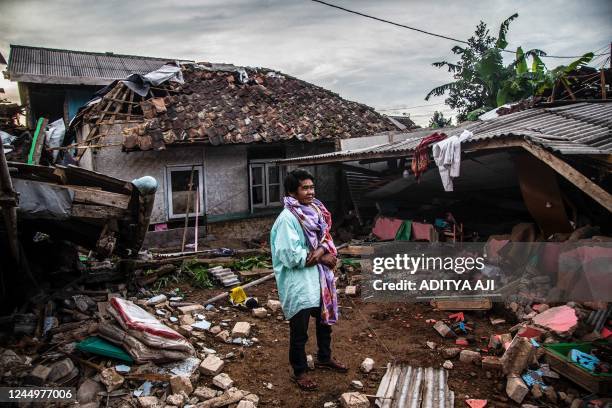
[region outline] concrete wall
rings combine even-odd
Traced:
[[[254,239],[263,239],[268,241],[271,228],[277,216],[267,216],[265,217],[244,219],[231,221],[210,223],[207,227],[208,232],[218,238],[227,238],[247,240]]]
[[[227,146],[206,146],[204,151],[205,163],[205,178],[207,196],[205,200],[207,214],[216,215],[249,212],[249,175],[247,161],[247,145],[229,145]]]
[[[249,214],[249,177],[247,155],[248,145],[208,146],[195,145],[182,147],[170,147],[163,151],[122,152],[120,145],[100,149],[91,156],[91,168],[96,171],[129,181],[147,175],[154,177],[159,182],[150,223],[162,223],[168,221],[166,173],[167,166],[186,165],[203,165],[205,193],[204,202],[206,213],[210,216]],[[263,231],[269,231],[275,217],[260,217],[231,221],[215,222],[210,224],[209,232],[219,237],[233,237],[241,239],[259,238]],[[325,165],[308,167],[316,179],[317,197],[323,201],[329,209],[333,210],[338,199],[336,184],[338,169]],[[333,144],[321,145],[306,143],[291,143],[286,145],[286,157],[294,157],[324,153],[333,151]],[[106,134],[104,144],[122,143],[122,125],[103,126],[100,132]]]
[[[127,153],[121,151],[121,147],[117,146],[102,148],[93,156],[93,170],[115,177],[129,181],[146,175],[154,177],[158,182],[158,187],[155,197],[155,201],[151,219],[151,224],[166,222],[168,218],[165,177],[167,166],[182,165],[204,165],[204,146],[195,146],[170,148],[162,151],[139,151]],[[106,133],[105,144],[122,143],[121,124],[111,126],[103,126],[100,132]]]

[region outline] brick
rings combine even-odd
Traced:
[[[191,335],[194,329],[193,328],[191,325],[182,325],[178,328],[178,332],[182,335],[186,337],[192,336]]]
[[[243,390],[244,393],[248,393],[247,394],[243,399],[243,401],[249,401],[253,403],[256,408],[259,402],[259,398],[256,394],[250,393],[247,392],[249,391],[245,391]]]
[[[197,305],[182,306],[177,308],[181,314],[185,315],[189,314],[193,314],[195,312],[201,312],[205,310],[204,306],[203,305],[195,304]]]
[[[179,316],[179,324],[182,325],[190,325],[196,322],[191,314],[186,314],[184,315]]]
[[[502,363],[498,357],[494,356],[486,356],[482,358],[482,365],[483,369],[487,370],[498,371],[503,371],[503,367]]]
[[[506,388],[506,392],[509,398],[519,404],[521,403],[529,391],[529,389],[520,377],[516,376],[509,376],[507,380]]]
[[[437,321],[434,325],[433,327],[440,335],[441,336],[445,338],[449,338],[456,337],[456,335],[445,323],[441,321]]]
[[[213,398],[217,396],[217,391],[211,388],[204,386],[200,386],[195,389],[193,393],[194,396],[201,400],[207,400]]]
[[[345,393],[341,395],[340,400],[342,408],[369,408],[370,404],[368,398],[363,394],[359,392],[348,392],[350,393]]]
[[[193,386],[190,380],[189,376],[173,375],[170,379],[170,384],[173,394],[179,394],[184,391],[189,396],[193,391]],[[172,404],[175,405],[177,404]]]
[[[101,384],[91,379],[86,379],[79,387],[77,393],[77,399],[80,405],[96,401],[98,392],[102,392],[103,388]]]
[[[217,334],[216,337],[217,338],[221,341],[224,342],[228,342],[228,341],[231,337],[229,331],[225,330],[223,330]]]
[[[118,389],[125,381],[124,377],[117,373],[114,368],[105,368],[100,374],[100,381],[106,386],[107,392],[111,392]]]
[[[511,374],[516,374],[518,375],[522,373],[532,359],[534,351],[533,346],[527,338],[518,336],[515,336],[508,348],[504,353],[501,359],[503,367],[504,374],[508,375]]]
[[[219,374],[222,370],[224,366],[224,361],[215,355],[208,355],[202,362],[199,367],[200,373],[207,375],[215,375]]]
[[[448,359],[456,357],[461,351],[461,349],[459,348],[454,347],[450,348],[446,348],[442,349],[442,353],[444,357]]]
[[[470,350],[461,350],[459,360],[463,362],[468,363],[480,364],[481,360],[481,354],[478,352]]]
[[[222,329],[219,325],[215,325],[209,329],[209,332],[214,335],[215,335],[219,334],[222,330]]]
[[[166,404],[168,404],[174,406],[182,406],[184,402],[185,397],[181,394],[170,394],[166,399]]]
[[[223,390],[227,390],[233,386],[234,382],[226,373],[222,373],[215,376],[212,381],[214,385]]]
[[[345,287],[345,294],[348,296],[357,296],[358,292],[358,286],[352,285],[350,285]]]
[[[234,325],[234,326],[231,333],[232,337],[248,337],[250,333],[251,325],[247,322],[239,322]]]
[[[261,318],[265,318],[267,315],[267,309],[263,307],[259,308],[256,308],[252,310],[252,314],[254,317]]]
[[[276,311],[281,309],[281,305],[280,301],[271,299],[269,299],[266,305],[272,312],[276,312]]]
[[[159,405],[159,401],[157,397],[153,396],[147,396],[143,397],[139,397],[138,400],[139,406],[143,408],[155,408]]]
[[[51,368],[41,364],[38,364],[32,371],[29,375],[27,380],[28,384],[35,385],[43,385],[47,382],[47,378],[48,378],[51,371]]]
[[[236,408],[256,408],[256,405],[251,401],[244,400],[240,401]]]

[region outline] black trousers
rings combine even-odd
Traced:
[[[307,362],[305,348],[308,338],[308,328],[310,317],[315,317],[316,321],[316,334],[318,350],[317,360],[321,362],[328,362],[331,358],[331,335],[332,329],[330,325],[321,324],[321,307],[313,308],[302,309],[290,319],[290,334],[289,359],[295,376],[299,376],[307,370]]]

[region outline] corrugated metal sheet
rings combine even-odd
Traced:
[[[425,368],[399,364],[395,365],[387,364],[387,370],[382,379],[376,394],[376,406],[380,408],[454,408],[454,392],[448,388],[447,380],[448,374],[446,369],[429,367]]]
[[[172,59],[103,53],[86,52],[25,46],[11,45],[7,71],[12,81],[42,83],[81,84],[110,84],[113,80],[122,79],[133,73],[145,74],[159,68]]]
[[[468,148],[470,143],[499,138],[524,138],[549,150],[565,155],[612,154],[612,103],[607,102],[595,103],[583,102],[563,106],[534,108],[481,122],[475,122],[454,129],[449,135],[459,134],[465,129],[472,131],[475,135],[464,143]],[[424,136],[419,132],[418,136],[403,141],[383,144],[360,149],[343,151],[326,154],[284,160],[282,163],[305,164],[312,162],[320,163],[340,161],[365,160],[375,158],[410,156]]]

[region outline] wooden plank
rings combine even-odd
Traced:
[[[340,255],[355,256],[370,255],[374,253],[374,248],[371,246],[347,246],[349,247],[341,248],[338,252]]]
[[[70,164],[68,167],[58,166],[58,167],[63,168],[70,184],[96,187],[100,187],[107,191],[124,194],[132,194],[133,186],[130,182],[89,170],[84,169]]]
[[[74,201],[77,202],[89,204],[93,204],[107,206],[125,210],[128,208],[131,196],[127,195],[97,190],[90,188],[76,188],[72,186],[65,186],[74,191]]]
[[[272,273],[274,273],[274,269],[262,268],[253,268],[252,270],[242,271],[238,271],[240,277],[245,278],[253,277],[266,276]]]
[[[99,219],[120,218],[124,217],[127,213],[126,211],[121,209],[112,207],[95,205],[73,204],[71,214],[74,217]]]
[[[490,310],[492,307],[492,303],[491,299],[487,298],[473,298],[469,299],[435,299],[430,302],[433,307],[439,310],[450,311],[479,310]]]
[[[114,110],[110,119],[110,125],[114,124],[115,120],[115,117],[119,112],[122,108],[126,98],[130,90],[126,85],[124,88],[125,88],[119,99],[119,101],[115,101],[116,106]]]
[[[131,120],[131,116],[133,105],[138,103],[133,102],[134,96],[135,93],[131,90],[130,91],[130,96],[127,115],[127,121],[129,121]]]
[[[552,168],[558,173],[596,201],[609,211],[612,212],[612,195],[596,184],[573,167],[564,161],[547,151],[538,146],[524,142],[523,147],[529,152]]]

